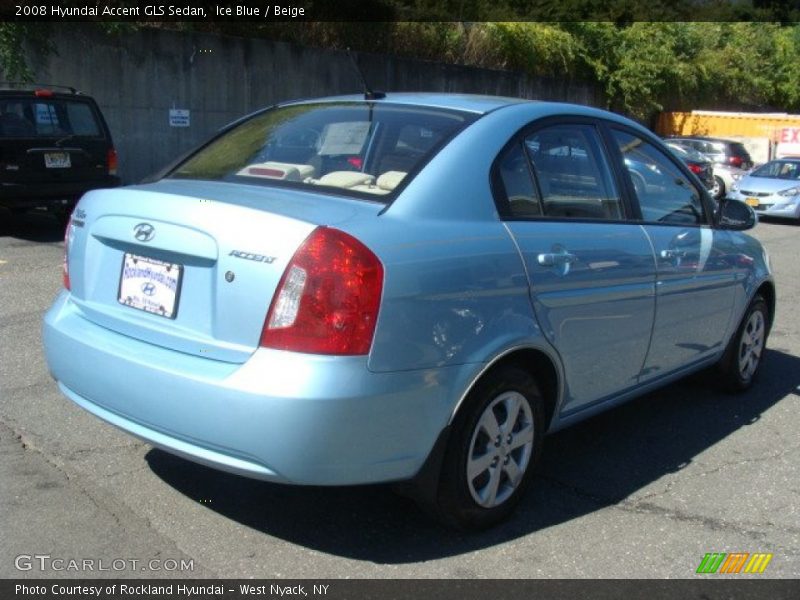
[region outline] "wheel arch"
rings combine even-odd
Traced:
[[[478,383],[496,369],[509,364],[514,365],[530,373],[534,378],[539,386],[544,400],[545,416],[545,432],[550,428],[561,394],[562,384],[562,378],[554,357],[541,349],[532,347],[517,347],[500,354],[488,363],[484,367],[473,379],[462,395],[452,412],[449,422],[451,424],[464,406],[466,399]]]
[[[768,305],[769,313],[769,320],[767,330],[769,332],[774,322],[776,306],[776,295],[774,283],[771,281],[764,281],[758,287],[753,297],[760,295],[763,296]]]

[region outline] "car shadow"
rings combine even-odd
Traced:
[[[759,214],[758,217],[759,222],[762,222],[771,224],[786,225],[795,227],[800,226],[800,220],[785,219],[783,218],[777,218],[761,214]]]
[[[7,211],[0,211],[0,237],[9,237],[32,242],[43,243],[62,242],[64,238],[65,226],[51,214],[41,211],[31,211],[15,216]]]
[[[621,501],[665,475],[685,468],[702,452],[742,428],[755,424],[765,412],[788,395],[800,393],[800,358],[776,349],[767,352],[758,383],[746,393],[731,396],[714,389],[708,375],[700,374],[633,401],[547,438],[538,477],[510,520],[486,532],[464,534],[445,529],[424,514],[411,501],[393,493],[389,486],[301,487],[272,484],[226,474],[153,449],[145,456],[153,472],[170,486],[221,515],[266,534],[322,552],[350,558],[388,564],[416,562],[475,551],[575,519]]]

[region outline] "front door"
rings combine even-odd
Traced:
[[[625,165],[630,175],[646,232],[653,244],[657,268],[656,316],[652,342],[642,374],[642,381],[646,381],[700,361],[720,352],[732,315],[736,269],[735,261],[731,260],[730,236],[728,232],[715,230],[711,226],[707,208],[703,202],[700,187],[676,165],[676,160],[636,133],[615,129],[612,134],[622,153]]]

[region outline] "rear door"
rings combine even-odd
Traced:
[[[496,162],[495,179],[502,212],[523,256],[528,272],[533,306],[544,333],[560,354],[566,373],[565,412],[575,411],[635,385],[647,352],[654,317],[655,267],[651,244],[640,226],[625,219],[628,212],[620,192],[619,179],[594,121],[579,119],[555,122],[529,130],[513,141]]]
[[[701,191],[680,166],[679,161],[636,132],[614,126],[611,135],[622,156],[622,162],[629,174],[645,230],[654,247],[657,267],[656,315],[652,341],[642,375],[644,381],[702,360],[719,351],[730,322],[735,294],[733,288],[737,274],[735,252],[728,232],[713,229],[710,222],[710,211]]]

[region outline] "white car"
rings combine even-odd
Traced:
[[[747,171],[730,165],[723,165],[716,163],[713,168],[715,182],[714,186],[710,191],[711,195],[718,200],[726,197],[731,194],[733,188],[738,181],[747,174]]]

